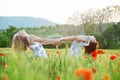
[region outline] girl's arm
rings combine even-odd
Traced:
[[[65,37],[59,38],[60,41],[71,41],[76,40],[82,42],[87,42],[87,41],[84,37],[80,36],[69,36]]]
[[[52,45],[57,45],[59,42],[59,40],[55,39],[45,39],[38,37],[34,35],[32,35],[30,36],[33,41],[34,39],[34,42],[39,42],[43,45],[54,44]]]
[[[48,44],[58,45],[60,42],[60,40],[54,39],[46,39],[40,43],[43,45],[50,45]]]

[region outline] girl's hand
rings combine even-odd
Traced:
[[[55,39],[53,44],[56,45],[60,44],[61,42],[61,40],[59,39]]]

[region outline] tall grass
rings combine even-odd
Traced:
[[[94,80],[105,80],[104,77],[104,76],[108,75],[109,79],[110,80],[120,80],[120,62],[120,58],[119,54],[120,50],[105,50],[106,54],[102,54],[98,55],[97,59],[95,60],[90,56],[85,57],[83,51],[82,52],[80,57],[69,57],[67,54],[68,49],[60,49],[60,53],[58,54],[56,54],[56,50],[54,49],[46,49],[46,50],[49,55],[49,56],[47,59],[43,58],[37,58],[37,59],[33,56],[33,52],[30,51],[26,52],[17,52],[15,53],[12,49],[8,49],[4,48],[6,49],[0,49],[0,53],[4,53],[5,55],[5,57],[1,58],[1,62],[5,62],[7,66],[4,66],[1,64],[0,66],[3,66],[3,67],[0,68],[0,80],[58,80],[58,76],[60,76],[60,80],[80,80],[75,74],[75,70],[79,68],[85,68],[89,69],[92,73],[92,76]],[[115,60],[111,60],[110,57],[111,55],[115,55],[117,56]],[[95,69],[95,72],[91,70]],[[7,77],[4,79],[2,78]]]

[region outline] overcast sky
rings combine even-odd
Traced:
[[[69,17],[75,12],[82,12],[87,10],[91,8],[96,8],[94,9],[98,8],[96,9],[101,8],[103,8],[109,5],[120,5],[120,0],[0,0],[0,16],[27,16],[39,18],[44,18],[57,23],[61,23],[63,24],[67,22],[68,17]]]

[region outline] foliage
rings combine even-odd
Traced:
[[[90,24],[86,26],[85,29],[85,34],[87,35],[91,35],[95,33],[95,30],[94,32],[96,25],[97,24]]]
[[[23,28],[17,29],[17,28],[13,26],[9,26],[6,30],[0,32],[0,47],[10,47],[12,42],[12,38],[15,33],[19,30],[23,29],[28,32],[27,33],[36,35],[37,36],[44,38],[53,39],[59,38],[64,36],[79,35],[83,35],[81,31],[83,29],[79,26],[67,25],[55,25],[57,26],[53,26],[45,27],[45,26],[37,28]],[[85,35],[94,35],[99,43],[99,48],[108,49],[119,49],[120,47],[120,35],[119,37],[120,31],[120,22],[116,23],[112,23],[114,22],[110,23],[106,23],[102,25],[105,25],[101,27],[104,29],[99,30],[100,29],[98,25],[97,27],[97,24],[86,24],[85,31]],[[53,45],[46,45],[43,47],[50,48],[55,48],[55,46]],[[66,44],[66,43],[65,44],[64,42],[59,45],[61,48],[65,48]],[[69,45],[72,43],[68,42],[67,43]],[[98,28],[98,31],[97,29]]]
[[[17,28],[13,26],[9,26],[6,30],[3,30],[0,34],[0,40],[1,44],[0,42],[0,47],[10,47],[11,46],[13,35],[19,30]]]
[[[113,26],[109,26],[106,30],[104,30],[102,34],[98,36],[98,40],[100,43],[100,47],[102,48],[109,49],[107,48],[111,49],[109,48],[113,49],[117,49],[120,48],[120,38],[119,33],[120,35],[120,24],[119,23],[115,24],[115,23],[111,25]]]
[[[79,12],[75,12],[73,15],[68,18],[68,24],[80,26],[82,29],[80,31],[83,33],[81,34],[86,34],[87,29],[93,29],[94,31],[93,26],[88,28],[88,26],[90,26],[94,24],[98,24],[95,29],[97,30],[97,32],[101,34],[104,29],[105,29],[103,24],[106,23],[112,22],[116,22],[120,21],[119,16],[120,18],[120,13],[119,15],[120,11],[120,5],[115,5],[117,6],[107,6],[106,8],[100,9],[90,9],[83,13]],[[91,31],[90,32],[91,34]]]

